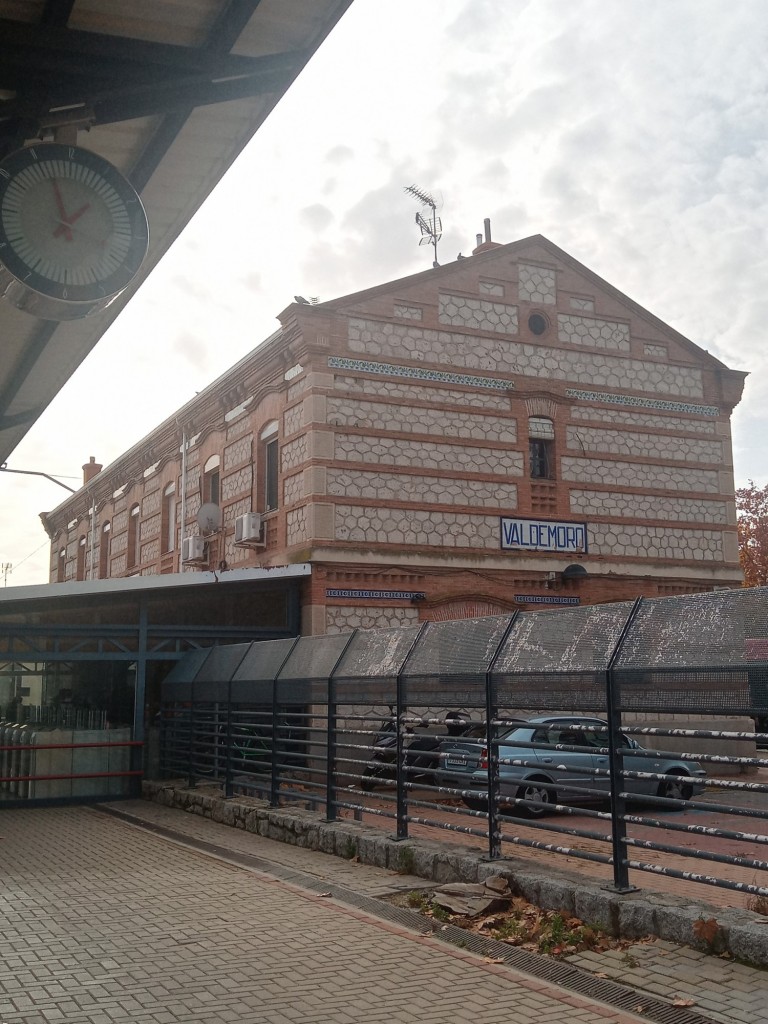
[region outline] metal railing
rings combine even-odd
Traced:
[[[767,897],[768,757],[761,756],[768,737],[756,724],[768,717],[768,663],[756,657],[768,650],[768,592],[763,589],[545,612],[244,645],[199,653],[186,677],[182,663],[163,689],[161,775],[193,785],[213,784],[227,795],[257,795],[274,806],[299,803],[333,818],[349,816],[391,829],[398,840],[416,834],[449,835],[497,859],[517,850],[555,853],[596,866],[619,891],[629,891],[641,871],[733,890],[754,899]],[[536,716],[561,723],[520,724]],[[567,724],[582,729],[568,738]]]
[[[141,764],[142,741],[131,740],[129,728],[109,730],[104,736],[105,730],[42,727],[38,723],[0,721],[0,808],[44,803],[138,795],[137,783],[144,774]]]

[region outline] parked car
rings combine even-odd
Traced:
[[[596,769],[608,770],[608,754],[602,752],[608,745],[606,722],[601,719],[577,716],[540,716],[518,723],[500,736],[498,752],[501,800],[525,799],[526,805],[514,805],[514,812],[536,817],[545,814],[552,803],[560,802],[568,804],[594,802],[611,791],[608,774],[594,775]],[[622,756],[624,770],[668,775],[667,780],[625,778],[625,792],[685,800],[702,791],[705,772],[698,763],[650,754],[632,738],[620,733],[621,746],[638,753]],[[463,739],[443,743],[440,748],[439,785],[449,788],[478,791],[461,798],[471,809],[484,810],[487,805],[487,750],[482,741]],[[594,749],[581,751],[551,749],[558,744]],[[528,763],[516,765],[507,762],[519,759]],[[578,792],[579,788],[593,792]]]

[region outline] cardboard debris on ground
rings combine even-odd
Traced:
[[[434,890],[431,895],[434,903],[451,913],[467,917],[475,917],[486,913],[501,900],[508,900],[512,895],[507,880],[500,876],[492,876],[483,883],[451,883]]]

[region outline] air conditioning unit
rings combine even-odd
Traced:
[[[205,561],[205,546],[206,542],[204,537],[199,535],[191,535],[183,539],[182,546],[182,563],[200,563]]]
[[[263,545],[262,534],[262,520],[260,514],[251,512],[240,516],[235,519],[235,544],[244,546],[249,545]]]

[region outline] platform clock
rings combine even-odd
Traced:
[[[16,151],[0,161],[0,293],[15,306],[41,318],[62,321],[80,318],[104,309],[128,286],[139,270],[148,250],[148,221],[140,198],[130,182],[109,162],[89,149],[52,143],[41,143]]]

